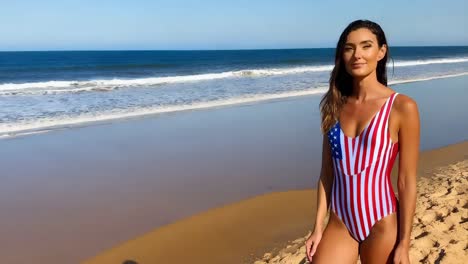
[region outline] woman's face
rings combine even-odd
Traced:
[[[385,56],[386,50],[386,45],[379,47],[376,36],[367,28],[360,28],[349,33],[343,51],[343,59],[346,70],[352,77],[363,77],[367,76],[376,70],[378,61],[379,61]]]

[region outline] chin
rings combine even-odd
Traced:
[[[359,69],[355,70],[353,69],[348,72],[352,77],[357,78],[362,78],[368,76],[371,72],[368,71],[363,69]]]

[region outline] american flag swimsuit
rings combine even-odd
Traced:
[[[388,98],[380,109],[373,117],[365,129],[356,138],[350,138],[344,134],[338,121],[327,133],[331,148],[334,173],[334,179],[331,196],[331,209],[344,223],[353,237],[360,243],[368,236],[373,225],[381,219],[397,210],[397,203],[390,179],[390,175],[398,150],[398,144],[391,141],[388,128],[388,119],[394,100],[398,93],[395,92]]]

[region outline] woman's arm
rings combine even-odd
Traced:
[[[328,138],[325,134],[323,137],[322,150],[322,162],[320,176],[318,181],[317,192],[317,209],[315,225],[313,231],[305,243],[306,249],[306,255],[309,262],[311,261],[314,254],[321,239],[323,230],[323,224],[330,202],[332,183],[333,185],[333,170],[331,157],[330,146],[328,142]]]
[[[398,134],[399,146],[399,151],[398,192],[400,206],[399,223],[400,221],[399,234],[399,245],[409,250],[410,242],[410,236],[412,228],[414,214],[416,203],[416,184],[420,136],[420,123],[418,109],[416,102],[408,96],[403,96],[399,105],[400,119],[399,136]]]
[[[333,182],[333,170],[331,156],[330,147],[327,136],[325,134],[323,137],[322,152],[322,162],[320,176],[317,186],[317,208],[316,219],[314,228],[314,232],[318,231],[319,232],[323,232],[323,225],[324,219],[327,213],[330,202],[331,190]]]

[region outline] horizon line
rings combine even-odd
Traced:
[[[62,49],[56,49],[46,50],[48,49],[40,50],[0,50],[0,52],[78,52],[101,51],[250,51],[273,50],[294,50],[317,49],[334,49],[337,47],[315,47],[313,48],[310,47],[306,48],[250,48],[228,49]],[[404,47],[468,47],[468,45],[400,45],[394,45],[389,48]]]

